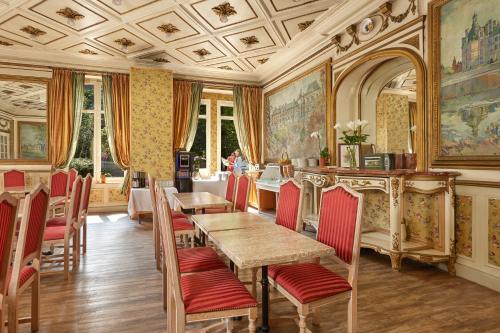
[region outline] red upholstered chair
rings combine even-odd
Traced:
[[[157,270],[161,270],[161,248],[160,231],[158,225],[159,221],[157,205],[157,196],[155,192],[156,187],[156,178],[149,174],[148,175],[149,187],[152,206],[153,224],[153,236],[154,252]],[[189,221],[188,216],[180,212],[171,211],[176,225],[176,235],[182,238],[187,244],[188,240],[186,238],[191,238],[192,247],[194,247],[194,236],[195,230],[193,225]],[[158,191],[160,188],[158,186]]]
[[[69,189],[68,193],[71,193],[73,184],[75,180],[78,175],[78,171],[74,168],[73,168],[68,171],[69,177]]]
[[[194,248],[181,248],[177,249],[177,253],[179,260],[180,274],[187,274],[223,268],[227,268],[225,265],[220,259],[216,252],[211,247],[198,247]],[[157,186],[155,190],[156,198],[156,207],[158,214],[158,228],[160,231],[160,243],[165,236],[162,232],[164,231],[160,226],[170,223],[169,216],[164,214],[163,213],[163,206],[161,202],[161,197],[163,194],[166,198],[165,191],[160,190],[162,189]],[[167,271],[165,254],[163,257],[162,271],[163,277],[163,293],[164,309],[167,309]],[[175,219],[172,218],[172,222],[174,226],[174,232],[175,234],[176,223]],[[167,199],[166,204],[168,209],[172,212],[170,208]],[[165,253],[160,249],[160,254]]]
[[[51,173],[50,180],[50,202],[49,202],[51,214],[52,216],[56,216],[56,210],[60,209],[62,211],[57,215],[64,215],[66,208],[66,204],[68,200],[69,186],[69,173],[63,170],[56,170]]]
[[[13,264],[7,299],[9,312],[8,325],[8,332],[13,332],[15,333],[19,331],[18,308],[18,301],[23,292],[27,290],[31,285],[31,331],[34,332],[38,331],[40,312],[39,304],[40,302],[40,270],[42,245],[44,232],[48,212],[49,198],[49,189],[44,185],[39,185],[36,189],[26,196],[18,235],[18,239]]]
[[[80,222],[82,229],[82,254],[86,254],[87,246],[87,220],[89,204],[90,195],[92,187],[92,183],[93,179],[91,175],[87,174],[83,181],[84,182],[83,186],[81,203],[80,212]]]
[[[65,280],[69,279],[69,261],[71,256],[72,262],[72,268],[76,269],[79,259],[80,247],[78,241],[78,235],[81,225],[80,223],[83,182],[82,177],[78,175],[73,185],[68,212],[64,216],[51,218],[47,220],[47,225],[44,236],[44,243],[49,245],[52,250],[56,246],[62,246],[64,250],[62,255],[55,254],[50,256],[44,257],[44,263],[52,264],[50,268],[54,268],[55,265],[63,262],[64,267],[63,271]],[[62,271],[52,270],[46,273],[59,273]],[[72,250],[70,254],[70,242]]]
[[[234,198],[237,180],[237,176],[232,172],[228,175],[228,180],[226,190],[225,199],[228,201],[233,202]],[[228,211],[225,207],[221,207],[219,208],[206,208],[205,210],[205,214],[224,213]]]
[[[25,172],[19,170],[13,169],[3,173],[4,187],[21,187],[25,186]]]
[[[349,299],[348,310],[348,332],[357,332],[357,284],[360,250],[361,225],[363,202],[363,195],[349,188],[342,183],[322,190],[322,195],[317,236],[318,241],[332,247],[336,250],[336,255],[333,259],[348,270],[348,277],[345,278],[327,269],[319,263],[302,263],[272,266],[269,270],[270,281],[280,292],[298,308],[300,333],[306,333],[306,318],[308,314],[314,313],[314,322],[319,324],[319,307],[328,304],[336,302],[340,299]]]
[[[251,178],[246,175],[242,175],[238,177],[234,206],[234,211],[246,212],[248,210],[248,206],[251,184]]]
[[[249,316],[249,332],[254,333],[257,314],[257,301],[250,294],[245,287],[228,268],[215,269],[181,276],[181,268],[182,256],[176,248],[174,226],[168,202],[164,193],[160,193],[160,197],[162,222],[160,225],[162,237],[162,243],[168,263],[167,280],[167,296],[169,301],[167,311],[168,322],[175,332],[185,332],[185,325],[192,322],[205,321],[217,319],[226,319],[227,331],[231,332],[230,317]]]
[[[6,305],[6,299],[11,272],[10,267],[13,245],[14,236],[16,228],[17,212],[19,204],[19,200],[7,192],[0,195],[0,277],[0,318],[2,318],[2,324],[0,328],[0,333],[4,332],[3,324]]]

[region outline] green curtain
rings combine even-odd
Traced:
[[[108,135],[107,138],[109,146],[113,161],[116,161],[117,159],[116,151],[114,141],[114,130],[112,110],[112,75],[102,75],[102,86],[103,88],[102,93],[103,107],[104,109],[105,123]]]
[[[186,143],[186,150],[189,151],[193,145],[197,129],[199,112],[200,105],[203,89],[203,84],[199,83],[192,83],[192,87],[190,107],[190,116],[188,128],[188,137]]]
[[[71,143],[66,164],[63,167],[65,168],[69,166],[74,156],[79,138],[82,115],[82,112],[84,100],[84,94],[85,74],[73,72],[72,75],[73,104],[73,111],[74,115],[73,120],[72,136]]]
[[[244,109],[243,92],[243,88],[237,86],[233,88],[233,105],[234,124],[237,137],[240,148],[243,154],[247,159],[250,155],[247,138],[246,128],[244,124]]]

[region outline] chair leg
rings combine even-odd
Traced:
[[[313,318],[312,322],[314,326],[320,326],[320,322],[321,316],[320,308],[318,307],[313,310],[313,314],[312,318]]]
[[[305,315],[299,314],[299,332],[301,333],[305,333],[307,332],[306,323],[306,317]]]
[[[169,296],[168,291],[168,278],[166,265],[164,261],[166,259],[163,259],[162,264],[162,278],[163,298],[163,307],[166,312],[168,309]]]
[[[1,322],[0,329],[0,333],[2,333],[4,332],[4,328],[5,324],[4,326],[5,321],[4,314],[5,311],[4,310],[5,304],[1,305],[0,306],[0,318]]]
[[[65,240],[64,247],[64,279],[67,280],[69,279],[69,240]]]
[[[33,332],[37,332],[39,328],[40,308],[39,304],[40,300],[40,274],[38,271],[34,280],[32,284],[32,289],[31,312],[31,331]]]
[[[195,238],[193,233],[191,236],[191,248],[194,248],[195,246]]]
[[[154,241],[155,253],[156,263],[156,267],[158,271],[161,271],[161,254],[160,241],[160,237],[159,233],[158,226],[154,226]]]
[[[252,287],[251,292],[253,297],[256,298],[257,296],[257,276],[258,270],[257,268],[253,268],[252,271],[252,279],[251,284],[252,282]]]
[[[349,301],[348,308],[348,318],[347,329],[348,333],[356,333],[357,331],[357,294],[354,288],[351,292],[351,297]]]
[[[11,333],[16,333],[19,331],[19,327],[17,311],[18,300],[17,297],[12,297],[14,298],[9,298],[8,305],[8,332]]]
[[[87,246],[87,225],[86,220],[83,225],[83,247],[82,252],[84,256],[86,254]]]
[[[226,318],[225,321],[226,329],[226,333],[232,333],[233,331],[234,326],[233,324],[233,320],[232,322],[231,318]]]
[[[80,244],[78,243],[77,243],[79,239],[78,234],[78,230],[74,233],[72,241],[72,254],[71,252],[72,270],[75,271],[76,271],[78,267],[78,255],[79,251],[77,249],[77,244]]]
[[[248,327],[249,333],[255,333],[256,329],[257,310],[258,309],[250,309],[249,312],[249,325]]]

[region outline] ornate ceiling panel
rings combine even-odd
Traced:
[[[46,86],[47,85],[29,82],[17,82],[0,80],[0,111],[2,111],[8,115],[13,116],[43,116],[46,112],[46,108],[47,90]]]
[[[57,65],[61,60],[66,64],[88,65],[106,68],[126,68],[137,63],[168,68],[183,74],[214,76],[225,78],[240,76],[257,72],[264,63],[266,67],[293,42],[305,39],[301,29],[307,30],[325,20],[327,10],[347,0],[141,0],[18,0],[8,2],[0,12],[0,52],[2,56],[9,53],[14,60],[19,56]],[[24,51],[30,46],[30,53],[16,52],[18,48]],[[283,59],[276,63],[281,66]]]
[[[81,31],[98,25],[107,21],[107,19],[93,10],[76,1],[65,0],[63,1],[56,1],[44,0],[31,7],[30,10],[41,15],[50,20],[64,25],[76,31]]]

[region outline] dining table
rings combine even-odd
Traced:
[[[208,238],[240,269],[248,269],[261,268],[262,280],[262,306],[261,311],[262,325],[259,329],[260,332],[269,332],[269,289],[268,266],[298,261],[312,260],[316,258],[335,255],[335,249],[302,234],[268,221],[258,222],[249,227],[233,228],[225,227],[226,223],[207,222],[201,223],[197,220],[200,225],[204,225],[208,231]],[[250,222],[244,222],[248,217],[241,217],[235,225],[248,226]],[[213,228],[211,232],[208,228]],[[215,230],[219,228],[224,230]]]
[[[196,212],[200,211],[203,213],[206,208],[219,208],[223,207],[227,209],[234,204],[230,201],[226,200],[224,197],[218,196],[208,192],[186,192],[182,193],[174,193],[173,196],[175,203],[175,209],[178,210],[182,209],[189,210],[193,210]]]

